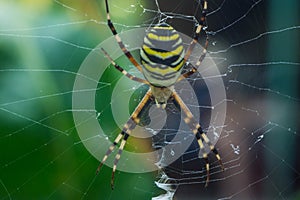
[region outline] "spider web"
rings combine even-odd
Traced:
[[[93,119],[97,119],[107,134],[107,139],[113,140],[119,129],[112,116],[110,99],[100,97],[104,92],[112,93],[116,84],[122,77],[114,68],[108,68],[99,81],[78,72],[82,62],[97,45],[112,36],[106,24],[106,15],[103,1],[64,1],[60,0],[32,2],[28,0],[22,0],[17,2],[0,2],[0,52],[1,59],[0,76],[0,148],[0,199],[149,199],[157,197],[156,199],[224,199],[295,199],[300,198],[299,184],[300,172],[297,143],[299,139],[299,69],[300,65],[299,42],[300,27],[299,4],[289,1],[243,0],[218,0],[208,1],[208,19],[209,55],[215,62],[221,75],[214,77],[203,77],[197,74],[188,79],[197,97],[198,105],[187,104],[199,110],[201,124],[206,131],[222,130],[221,134],[216,146],[221,155],[226,170],[222,171],[214,156],[210,154],[211,176],[209,186],[205,189],[206,172],[203,161],[198,158],[198,148],[194,140],[190,146],[174,163],[157,171],[142,173],[132,173],[117,171],[116,176],[115,190],[110,189],[111,168],[104,166],[99,175],[95,177],[95,171],[99,161],[84,147],[84,142],[93,140],[99,137],[96,133],[82,141],[77,133],[77,129]],[[120,33],[136,28],[149,27],[164,19],[180,32],[193,37],[194,25],[198,23],[201,12],[201,1],[168,1],[164,0],[148,1],[115,1],[110,1],[111,17]],[[164,150],[158,159],[162,163],[179,152],[174,149],[163,149],[166,144],[179,147],[184,143],[180,140],[173,140],[176,134],[193,137],[186,129],[178,129],[179,112],[175,105],[170,103],[165,113],[155,113],[159,115],[167,113],[166,125],[159,131],[152,129],[153,138],[129,140],[127,150],[133,152],[150,151],[156,148]],[[72,95],[83,91],[73,91],[73,84],[77,76],[97,83],[95,100],[99,101],[95,109],[83,110],[72,108]],[[206,82],[214,83],[217,78],[222,78],[226,89],[226,97],[217,104],[212,105]],[[221,127],[210,125],[209,120],[213,109],[223,104],[227,104],[226,121]],[[134,93],[128,104],[131,111],[147,89],[130,84],[130,79],[122,90]],[[73,121],[73,112],[78,113],[83,112],[89,115],[78,124]],[[122,57],[117,60],[128,70],[136,73],[126,58]],[[150,123],[146,113],[141,122],[145,125]],[[136,165],[142,166],[142,161],[137,161]],[[203,44],[205,37],[201,37],[200,43]],[[136,50],[133,55],[139,56]]]

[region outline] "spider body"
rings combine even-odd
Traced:
[[[173,85],[177,80],[180,75],[185,62],[184,57],[185,52],[181,38],[177,31],[171,26],[165,23],[155,25],[146,35],[140,53],[141,60],[143,71],[144,76],[149,83],[154,86],[163,87],[167,87]]]
[[[200,66],[206,55],[208,43],[208,37],[206,37],[206,43],[197,63],[190,69],[186,72],[182,74],[182,70],[189,58],[200,36],[200,33],[206,25],[207,0],[203,0],[202,15],[200,19],[200,23],[196,26],[195,35],[185,53],[181,37],[173,27],[165,23],[158,24],[151,28],[144,38],[144,42],[140,52],[141,64],[139,64],[125,46],[118,34],[110,18],[108,0],[105,0],[107,17],[107,24],[124,54],[129,60],[144,76],[146,80],[142,79],[130,74],[122,67],[115,62],[103,48],[101,49],[114,67],[130,79],[134,81],[149,85],[149,89],[131,115],[130,119],[125,123],[121,131],[110,146],[99,165],[97,172],[98,173],[104,163],[119,143],[118,151],[115,157],[111,181],[112,189],[114,185],[114,177],[117,166],[126,143],[132,131],[140,121],[140,115],[146,104],[154,98],[158,107],[162,104],[162,108],[166,108],[166,103],[169,99],[180,106],[185,115],[184,122],[189,126],[197,141],[204,160],[207,174],[205,187],[208,184],[210,175],[209,172],[210,165],[209,164],[208,155],[205,151],[205,145],[215,154],[223,170],[223,166],[220,155],[203,130],[198,121],[191,112],[174,88],[174,84],[188,77],[197,72],[198,67]]]
[[[143,74],[146,80],[149,81],[151,90],[158,107],[162,103],[164,108],[168,100],[171,96],[174,89],[174,85],[181,74],[181,72],[185,62],[184,57],[185,49],[184,51],[182,40],[179,34],[173,27],[166,23],[156,24],[146,35],[140,52],[141,63],[142,63]]]

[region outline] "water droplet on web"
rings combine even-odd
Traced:
[[[98,119],[101,115],[101,113],[99,112],[97,112],[96,119]]]
[[[175,154],[174,149],[173,151],[172,149],[170,153],[173,157]]]
[[[235,146],[234,144],[230,144],[230,145],[232,148],[235,154],[239,155],[240,151],[240,149],[239,145]],[[250,151],[250,148],[249,149]]]

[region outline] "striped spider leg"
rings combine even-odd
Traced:
[[[108,53],[102,48],[101,49],[105,55],[114,67],[123,74],[130,79],[137,82],[143,83],[149,85],[150,83],[146,80],[142,79],[130,74],[131,73],[129,73],[116,63],[115,63]]]
[[[180,107],[185,114],[186,116],[184,119],[185,123],[188,125],[195,136],[198,142],[200,148],[200,152],[202,152],[202,156],[206,164],[207,180],[206,178],[205,188],[206,186],[207,188],[210,177],[210,175],[209,171],[210,167],[208,158],[208,154],[205,151],[205,147],[203,143],[203,140],[207,146],[208,145],[210,149],[215,155],[223,171],[224,167],[220,156],[217,150],[211,142],[207,136],[202,129],[202,128],[189,109],[183,101],[176,91],[173,91],[172,96],[174,101],[179,104]]]
[[[108,25],[116,40],[120,48],[123,52],[125,55],[134,66],[141,72],[142,72],[142,67],[136,60],[132,55],[127,49],[119,36],[111,20],[109,11],[108,0],[105,0],[106,7],[107,19],[107,25]]]
[[[198,60],[195,65],[196,66],[191,65],[191,64],[189,65],[193,67],[185,73],[180,76],[177,81],[178,82],[184,79],[189,77],[195,73],[196,73],[202,62],[206,56],[207,52],[208,42],[208,37],[207,37],[204,47],[199,59]]]
[[[200,37],[200,32],[206,28],[206,19],[208,4],[206,0],[204,0],[202,11],[201,15],[200,22],[197,26],[195,31],[193,40],[192,40],[184,57],[185,62],[188,61],[189,58],[196,44],[197,44]],[[206,38],[206,43],[208,40],[208,38]]]
[[[208,4],[206,0],[204,0],[202,11],[201,15],[200,22],[197,26],[195,32],[194,37],[189,46],[184,58],[185,62],[187,62],[196,44],[198,43],[201,31],[202,31],[207,28],[206,21],[206,19]],[[180,76],[177,81],[178,82],[190,76],[196,72],[197,72],[198,67],[200,66],[205,57],[207,52],[208,42],[208,36],[206,36],[206,39],[204,47],[199,59],[195,66],[192,66],[192,69],[185,73]]]
[[[98,174],[105,161],[107,160],[108,156],[112,153],[116,146],[120,143],[119,147],[118,152],[115,157],[112,174],[111,181],[111,188],[114,189],[114,177],[118,162],[119,162],[121,155],[126,144],[127,140],[130,135],[131,132],[136,126],[139,122],[140,121],[139,116],[145,105],[149,102],[152,95],[150,88],[147,93],[145,95],[132,114],[130,118],[125,125],[124,125],[122,130],[108,149],[105,155],[99,165],[97,169],[96,174]]]

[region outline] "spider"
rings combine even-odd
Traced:
[[[203,51],[197,63],[189,70],[185,73],[181,73],[182,69],[188,62],[190,56],[200,36],[200,32],[206,27],[206,16],[208,4],[207,0],[203,0],[202,11],[200,22],[196,27],[194,37],[189,46],[186,53],[183,44],[181,37],[173,27],[166,23],[160,23],[151,28],[144,38],[144,42],[140,51],[141,64],[139,64],[125,46],[117,32],[110,17],[108,0],[105,0],[107,17],[107,24],[115,38],[119,46],[125,55],[134,66],[144,75],[145,79],[139,78],[129,73],[116,63],[105,50],[101,48],[104,54],[115,68],[131,80],[149,85],[149,89],[138,105],[121,131],[115,139],[113,143],[108,149],[97,169],[96,174],[98,174],[105,161],[119,143],[120,145],[116,154],[112,171],[111,184],[111,188],[114,189],[114,178],[116,169],[127,140],[130,136],[131,132],[140,121],[139,115],[148,102],[154,99],[157,106],[165,110],[166,104],[169,99],[178,104],[185,115],[184,121],[188,125],[195,136],[198,142],[205,163],[207,175],[205,187],[208,185],[210,175],[209,172],[209,167],[208,155],[205,151],[205,145],[208,145],[210,149],[215,155],[223,171],[224,169],[220,155],[203,130],[189,109],[178,94],[174,89],[174,84],[194,74],[206,56],[208,44],[208,38],[207,36]]]

